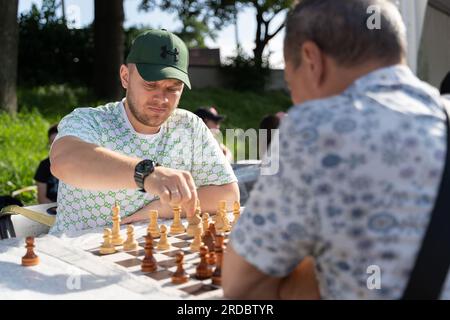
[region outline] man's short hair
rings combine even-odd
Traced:
[[[348,67],[359,65],[367,61],[399,62],[406,56],[406,28],[397,7],[387,0],[301,0],[288,16],[284,44],[285,58],[293,62],[296,68],[301,64],[300,50],[305,41],[313,41],[326,54],[333,58],[339,65]],[[369,19],[375,14],[370,8],[378,8],[375,12],[379,14],[380,28],[370,28]]]
[[[51,135],[59,133],[58,132],[58,123],[57,123],[53,125],[48,129],[48,137],[49,139]]]

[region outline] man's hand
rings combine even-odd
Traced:
[[[236,182],[224,185],[216,186],[202,186],[197,191],[198,197],[200,201],[203,212],[215,213],[217,208],[217,204],[219,200],[226,200],[230,207],[234,201],[239,201],[239,190]],[[149,210],[158,210],[158,218],[173,218],[173,207],[166,203],[163,203],[159,200],[154,200],[144,207],[134,213],[133,214],[122,219],[122,224],[126,224],[133,223],[145,220],[149,220]]]
[[[147,192],[159,196],[162,204],[167,204],[171,206],[181,206],[189,217],[193,216],[195,211],[195,207],[198,196],[195,184],[190,172],[162,167],[156,167],[153,173],[148,176],[144,182],[144,187]]]

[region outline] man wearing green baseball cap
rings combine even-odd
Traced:
[[[130,52],[126,60],[126,64],[135,64],[141,77],[147,81],[157,81],[167,79],[177,79],[181,81],[190,89],[191,87],[188,75],[188,51],[185,45],[181,39],[175,35],[165,30],[153,30],[142,34],[138,37],[134,41]],[[155,50],[156,47],[160,50]]]
[[[124,64],[120,68],[120,80],[127,94],[123,100],[94,108],[78,108],[61,120],[58,129],[58,134],[52,146],[50,156],[52,173],[60,180],[58,195],[58,212],[56,221],[50,232],[54,233],[98,227],[110,224],[111,209],[117,201],[121,209],[122,222],[127,223],[148,219],[149,210],[159,210],[159,217],[171,217],[173,206],[180,206],[188,216],[193,215],[196,203],[200,200],[202,210],[215,213],[219,200],[226,200],[229,206],[235,201],[239,201],[239,192],[235,175],[209,130],[200,118],[188,111],[177,108],[185,86],[191,87],[188,72],[188,50],[181,39],[166,30],[149,30],[139,35],[134,41]]]

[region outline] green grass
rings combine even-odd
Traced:
[[[33,176],[40,161],[48,156],[47,130],[51,124],[58,122],[63,116],[71,112],[75,107],[99,105],[103,103],[95,100],[86,88],[72,88],[62,85],[26,89],[22,88],[18,90],[19,112],[15,117],[0,111],[0,178],[0,195],[6,195],[17,189],[34,184]],[[192,111],[201,106],[215,105],[220,113],[227,116],[221,128],[241,128],[245,130],[251,128],[257,128],[263,116],[283,110],[287,110],[291,104],[290,100],[287,94],[280,92],[268,92],[261,94],[249,92],[239,92],[222,89],[201,89],[197,90],[185,90],[179,106]],[[36,194],[24,193],[19,198],[27,204],[36,203]],[[238,145],[237,148],[243,147]]]
[[[49,122],[37,111],[19,113],[15,118],[3,112],[0,113],[0,150],[2,155],[0,159],[0,194],[5,195],[9,194],[13,191],[34,184],[33,177],[38,164],[41,160],[45,158],[48,152],[47,141],[47,130],[49,126]],[[31,203],[35,201],[35,195],[23,193],[20,199],[27,203]]]
[[[60,120],[65,115],[71,112],[75,107],[86,106],[94,106],[101,103],[97,103],[90,92],[85,88],[73,88],[63,85],[51,85],[51,86],[28,88],[26,89],[22,88],[18,90],[19,112],[26,113],[35,109],[49,122],[54,123]]]
[[[222,89],[205,89],[201,90],[185,91],[180,102],[181,107],[192,111],[201,106],[216,105],[219,113],[227,116],[222,126],[224,128],[241,128],[245,130],[251,128],[258,128],[261,120],[265,115],[273,114],[279,111],[286,111],[292,104],[288,95],[280,91],[267,92],[262,94],[250,92],[241,92]]]

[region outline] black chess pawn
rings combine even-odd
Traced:
[[[188,275],[185,271],[183,267],[184,253],[179,251],[176,255],[176,261],[177,267],[176,271],[173,274],[171,278],[172,283],[177,284],[181,284],[186,282],[190,279]]]
[[[196,270],[196,278],[200,280],[208,279],[212,276],[212,272],[207,262],[207,261],[206,257],[208,253],[208,249],[205,245],[200,247],[200,262],[197,267]]]
[[[145,255],[141,265],[141,268],[142,272],[155,272],[157,269],[157,262],[153,255],[153,241],[152,237],[150,233],[149,232],[145,238],[145,240],[146,240],[144,249],[145,253]]]
[[[223,254],[225,249],[224,245],[218,246],[216,241],[215,255],[216,253],[216,267],[212,275],[212,282],[214,285],[221,286],[221,273]]]
[[[26,254],[22,258],[22,265],[25,266],[34,266],[38,264],[39,264],[39,257],[35,254],[34,249],[35,245],[34,244],[34,237],[30,236],[26,238],[26,246],[25,246],[27,250]]]
[[[212,233],[211,234],[213,237],[214,239],[216,236],[216,228],[214,223],[210,223],[209,226],[208,230]]]
[[[208,250],[209,252],[214,251],[214,238],[212,235],[210,230],[206,230],[202,238],[202,242],[208,247]]]

